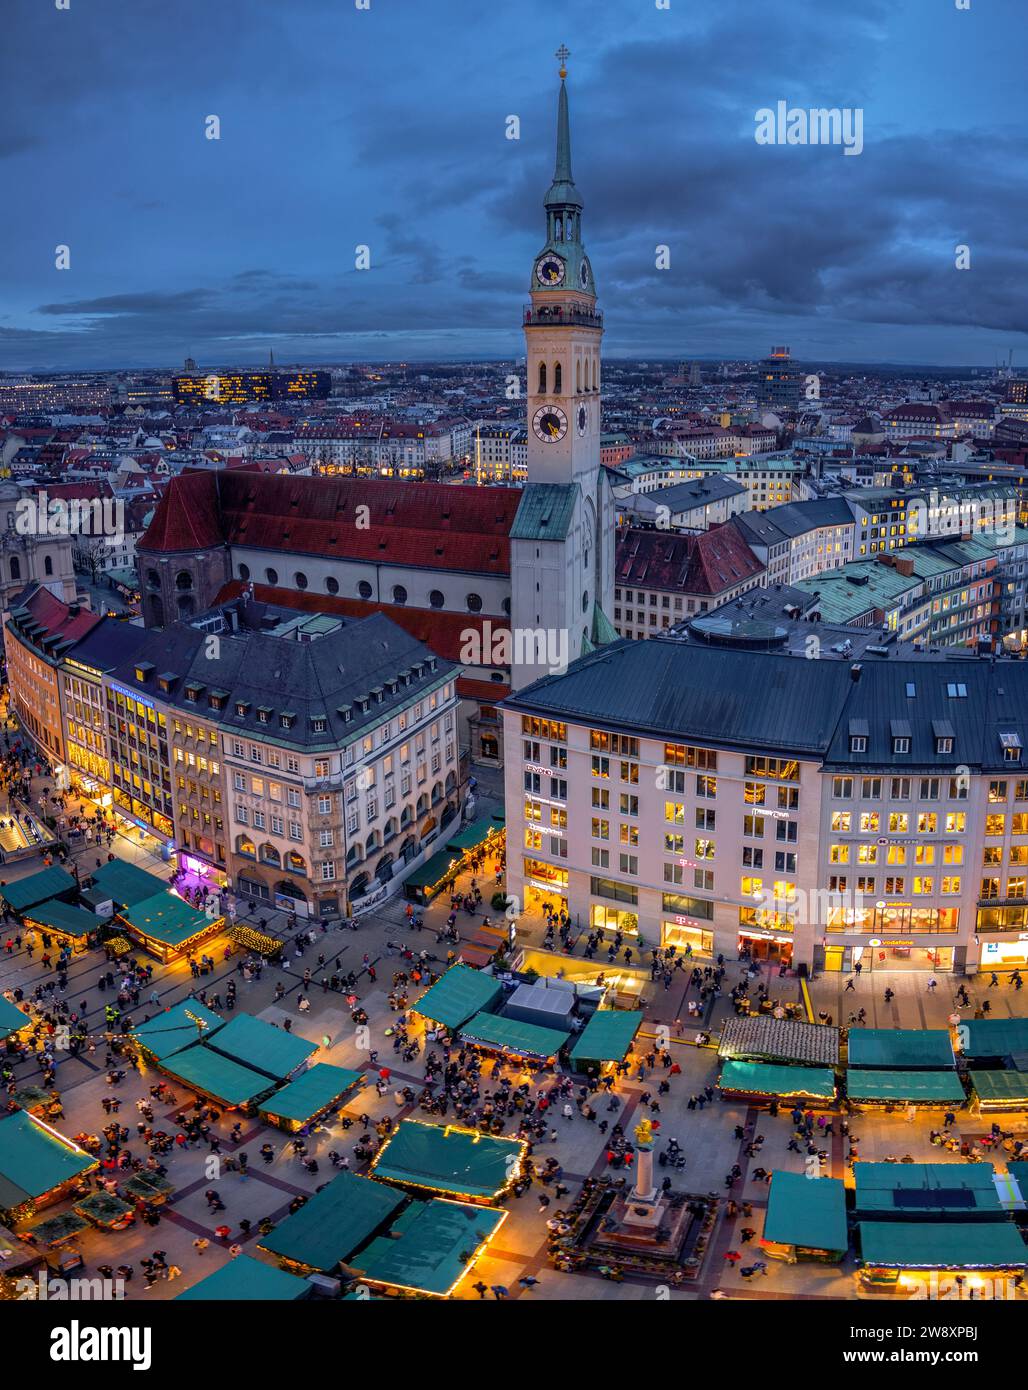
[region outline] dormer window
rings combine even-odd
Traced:
[[[290,712],[282,712],[279,718],[280,726],[285,729],[292,729],[295,719],[295,715]]]
[[[893,738],[892,743],[892,750],[894,754],[906,754],[910,752],[910,738],[901,736]]]
[[[858,735],[851,735],[849,745],[851,753],[862,753],[866,752],[867,746],[867,740],[866,736]]]
[[[326,729],[326,721],[324,717],[314,717],[311,722],[313,732],[318,733],[323,733]]]
[[[237,701],[235,708],[237,717],[244,718],[247,714],[249,710],[249,702],[243,701]]]
[[[266,724],[270,722],[272,711],[269,707],[257,707],[257,718],[259,722]]]
[[[1004,761],[1016,763],[1021,761],[1022,747],[1020,736],[1014,732],[1000,732],[1000,740],[1003,751]]]

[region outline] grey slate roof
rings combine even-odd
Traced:
[[[299,641],[295,635],[277,635],[260,624],[280,620],[296,628],[321,623],[317,615],[306,615],[251,602],[245,606],[249,627],[218,633],[216,646],[209,641],[211,633],[186,622],[147,635],[149,640],[134,659],[117,667],[113,677],[123,686],[191,712],[230,731],[251,732],[284,745],[315,749],[352,739],[363,727],[380,725],[399,709],[458,674],[460,667],[437,657],[428,648],[379,612],[357,620],[332,619],[335,628],[311,641]],[[136,680],[136,667],[145,659],[159,672],[178,676],[170,693],[161,691],[153,674],[144,683]],[[421,663],[422,674],[390,694],[387,684]],[[210,708],[209,695],[216,690],[230,694],[221,711]],[[193,682],[204,687],[196,703],[184,699],[185,687]],[[296,715],[291,728],[281,727],[280,714]],[[312,720],[325,718],[325,730],[315,733]],[[267,723],[257,719],[260,708],[271,712]],[[371,700],[366,714],[358,707],[361,697]],[[247,712],[240,717],[235,706],[246,702]],[[350,706],[350,721],[339,712]],[[371,693],[381,688],[380,703]]]
[[[867,658],[859,663],[651,640],[619,642],[577,660],[563,676],[547,676],[507,698],[504,707],[656,738],[819,758],[829,767],[888,770],[951,770],[960,765],[1015,775],[1023,764],[1004,762],[1001,734],[1015,734],[1028,751],[1028,663],[1017,660],[990,660],[958,655],[923,659]],[[898,721],[910,726],[911,753],[892,753],[892,725]],[[935,752],[940,720],[953,727],[952,752]],[[867,727],[867,750],[851,754],[848,740],[853,726]]]

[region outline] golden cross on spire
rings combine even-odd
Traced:
[[[570,55],[570,50],[567,49],[566,45],[562,44],[555,54],[560,63],[559,75],[563,81],[567,74],[566,61]]]

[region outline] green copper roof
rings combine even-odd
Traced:
[[[845,1186],[841,1180],[824,1177],[810,1180],[806,1175],[776,1170],[772,1176],[763,1232],[765,1241],[834,1252],[844,1252],[848,1249]]]
[[[562,79],[558,101],[556,156],[553,181],[545,199],[545,205],[568,205],[581,206],[581,201],[574,184],[571,168],[571,151],[569,110],[566,84]]]
[[[546,541],[565,540],[572,521],[578,492],[578,484],[529,483],[525,486],[510,533],[511,540]]]

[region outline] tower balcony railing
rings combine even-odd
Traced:
[[[524,309],[524,325],[547,327],[559,326],[568,324],[603,328],[603,316],[601,312],[589,309],[583,306],[569,305],[538,306],[526,305]]]

